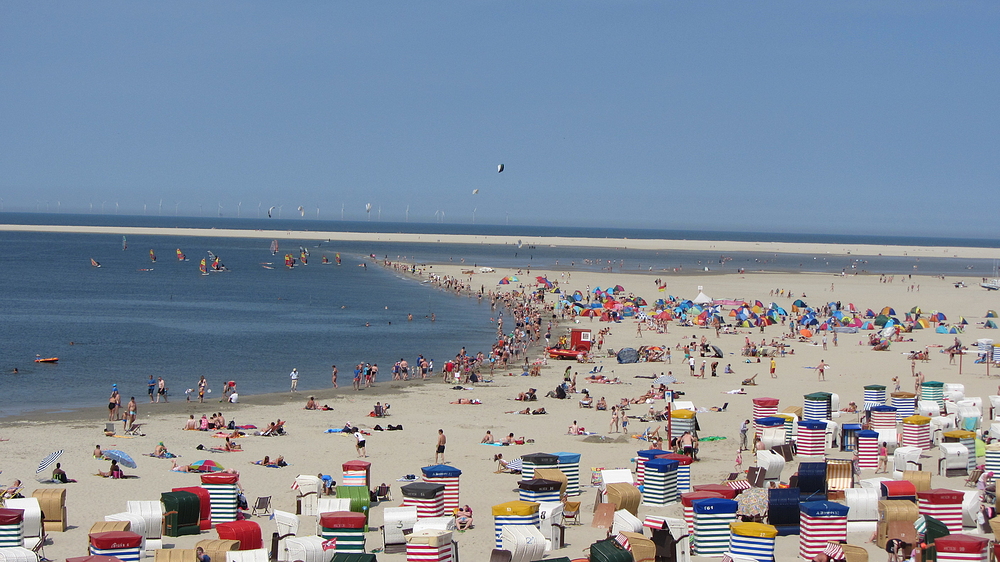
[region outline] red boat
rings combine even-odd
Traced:
[[[36,356],[34,362],[39,363],[54,363],[58,362],[59,358],[57,357],[43,358],[40,356]]]

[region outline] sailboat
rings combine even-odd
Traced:
[[[207,261],[204,257],[200,262],[200,263],[199,267],[202,274],[203,275],[209,275],[207,268]]]
[[[92,267],[100,268],[101,266],[101,264],[94,259],[92,258],[90,259]]]
[[[153,262],[154,264],[157,260],[156,255],[153,249],[150,249],[149,253],[152,264]]]
[[[307,252],[303,251],[300,254],[300,260],[303,266],[308,265],[308,256]]]
[[[325,254],[322,257],[322,262],[320,262],[324,265],[327,265],[331,263]]]
[[[278,244],[278,241],[276,239],[271,241],[270,250],[273,256],[277,254],[279,248]]]
[[[188,261],[188,260],[182,251],[178,248],[176,251],[178,261]]]
[[[122,249],[123,251],[127,250],[127,240],[125,236],[123,236],[122,245]]]
[[[285,266],[289,268],[290,269],[294,267],[295,263],[295,258],[290,254],[286,254],[285,257]]]
[[[336,263],[338,266],[341,265],[341,257],[339,253],[340,252],[336,253],[335,258]]]

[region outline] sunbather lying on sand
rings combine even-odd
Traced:
[[[459,398],[458,400],[450,402],[450,404],[474,404],[478,405],[483,403],[478,399]]]

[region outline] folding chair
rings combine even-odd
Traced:
[[[263,497],[258,497],[252,509],[251,515],[256,516],[260,514],[265,514],[271,512],[271,496],[265,496]]]
[[[983,475],[984,471],[983,469],[975,469],[969,472],[967,479],[965,481],[965,487],[976,487],[979,479]]]
[[[727,402],[721,407],[720,411],[724,412],[727,411],[728,405],[729,407],[729,402]]]
[[[43,529],[39,537],[38,543],[32,548],[32,552],[37,556],[40,562],[52,562],[46,558],[44,551],[44,546],[48,539],[47,533]]]
[[[391,492],[391,488],[387,484],[383,483],[377,487],[375,491],[376,497],[376,501],[380,502],[383,501],[392,501]]]
[[[571,519],[574,524],[578,525],[582,524],[580,520],[580,510],[581,502],[575,502],[563,501],[563,519],[568,523]]]
[[[124,434],[131,436],[143,436],[146,435],[139,431],[144,424],[140,423],[133,423],[132,426],[125,430]]]

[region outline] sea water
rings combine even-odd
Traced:
[[[268,239],[159,236],[130,236],[124,251],[120,235],[0,232],[0,319],[4,324],[0,345],[0,416],[36,409],[54,410],[105,404],[113,383],[119,385],[125,402],[131,395],[144,402],[148,376],[165,378],[173,400],[181,400],[203,374],[217,393],[225,380],[236,380],[241,395],[288,390],[291,368],[300,370],[299,390],[329,388],[331,365],[338,365],[341,385],[350,386],[353,367],[359,362],[378,363],[382,381],[401,357],[413,364],[420,353],[440,366],[461,348],[486,352],[495,338],[496,313],[485,299],[460,297],[374,264],[366,255],[411,262],[569,271],[611,268],[613,272],[730,272],[742,267],[748,270],[968,275],[972,281],[993,269],[989,260],[747,252],[721,254],[717,251],[645,250],[476,244],[284,241],[273,257]],[[338,230],[470,234],[699,238],[707,233],[559,228],[357,223],[322,221],[2,214],[0,223],[223,228]],[[197,264],[212,251],[230,271],[201,275]],[[300,245],[310,250],[309,265],[287,269],[282,265],[285,252],[298,256]],[[667,278],[671,294],[694,296],[680,275]],[[921,245],[958,245],[955,239],[926,239]],[[35,355],[61,358],[58,364],[34,364]],[[819,237],[816,242],[858,243],[863,241]],[[332,262],[339,251],[343,265],[322,265],[323,254]],[[716,233],[717,239],[739,239],[738,233]],[[744,239],[775,239],[759,233],[742,235]],[[965,245],[989,247],[989,241],[964,241]],[[175,249],[183,250],[189,261],[177,261]],[[890,241],[899,244],[919,243],[905,238]],[[149,258],[150,248],[158,255],[155,264]],[[96,259],[103,267],[93,268],[89,260]]]

